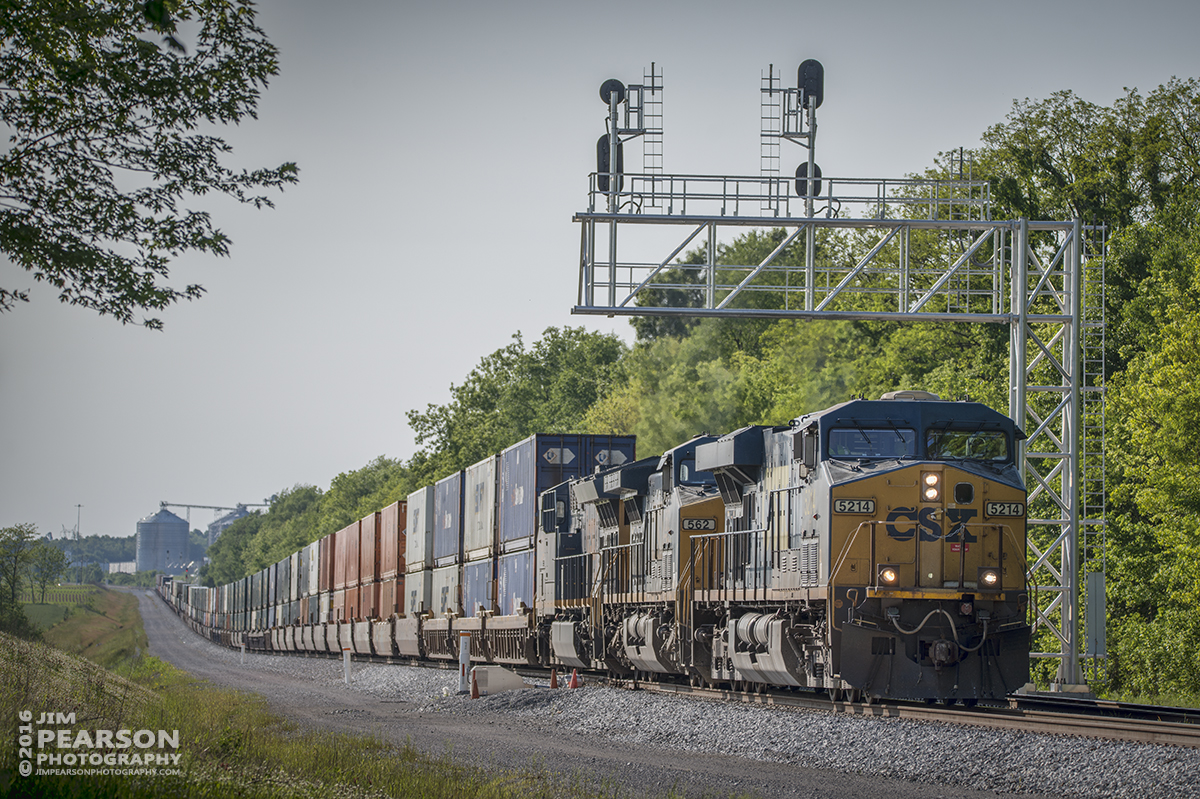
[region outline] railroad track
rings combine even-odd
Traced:
[[[1061,734],[1121,741],[1200,748],[1200,710],[1131,704],[1102,700],[1067,699],[1041,694],[1013,696],[1006,705],[997,704],[963,707],[889,701],[869,703],[831,700],[822,694],[768,688],[764,691],[750,692],[653,681],[612,680],[589,673],[587,679],[605,682],[613,686],[687,696],[708,700],[823,711],[868,717],[906,718],[1047,734]],[[414,666],[449,670],[458,668],[457,661],[443,660],[432,661],[370,655],[353,655],[354,662]],[[549,681],[549,669],[508,666],[520,675],[542,681]],[[335,652],[273,652],[269,654],[341,659]]]
[[[830,700],[818,694],[801,694],[770,689],[764,694],[661,683],[637,683],[639,689],[693,696],[698,698],[783,707],[819,710],[869,717],[905,718],[1040,733],[1064,734],[1113,740],[1200,748],[1200,711],[1112,702],[1057,699],[1035,695],[1012,698],[1007,706],[979,706],[971,708],[888,701],[870,704]]]

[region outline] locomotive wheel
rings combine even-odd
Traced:
[[[843,697],[843,692],[841,688],[831,687],[827,689],[829,699],[834,702],[842,701]]]
[[[847,698],[849,702],[856,704],[863,702],[863,690],[855,688],[849,690]]]

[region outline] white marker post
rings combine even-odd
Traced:
[[[460,634],[460,647],[459,656],[460,678],[458,694],[466,694],[470,692],[469,675],[470,649],[470,633],[463,630]]]
[[[348,687],[350,682],[351,654],[351,649],[348,647],[344,647],[342,651],[343,653],[344,679],[345,683]]]

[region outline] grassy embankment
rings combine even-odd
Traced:
[[[26,616],[43,630],[43,641],[63,651],[82,656],[106,668],[113,668],[136,659],[148,646],[138,610],[136,596],[130,593],[107,590],[93,586],[65,586],[47,590],[46,604],[30,603],[24,605]]]
[[[484,771],[455,764],[449,753],[436,759],[407,746],[397,746],[369,737],[305,731],[269,711],[263,699],[202,683],[164,662],[144,654],[145,636],[140,623],[124,621],[132,595],[106,591],[95,598],[93,612],[76,613],[46,634],[47,640],[60,641],[84,653],[88,660],[41,644],[0,636],[0,716],[7,722],[0,726],[0,794],[39,797],[252,797],[422,797],[456,799],[463,797],[596,799],[626,795],[614,786],[594,787],[544,771]],[[20,711],[76,714],[76,729],[179,730],[180,776],[17,776],[16,720]],[[90,660],[103,657],[115,671],[108,671]],[[131,652],[122,662],[117,653]]]

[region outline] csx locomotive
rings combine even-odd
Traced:
[[[382,658],[457,658],[459,634],[469,632],[472,661],[579,668],[627,680],[685,681],[748,690],[782,687],[825,691],[837,699],[898,698],[970,703],[1012,692],[1028,681],[1030,632],[1026,578],[1026,494],[1015,458],[1022,433],[1009,418],[977,403],[944,401],[924,392],[893,392],[876,401],[855,400],[776,426],[750,426],[719,437],[704,434],[653,458],[635,460],[631,437],[536,435],[233,585],[212,589],[165,582],[161,590],[198,631],[224,643],[291,652],[353,651]]]

